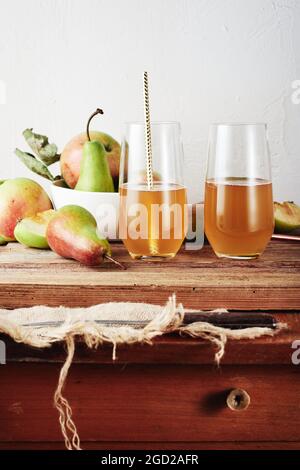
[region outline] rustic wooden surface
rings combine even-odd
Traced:
[[[65,392],[71,404],[84,448],[91,449],[300,449],[300,414],[299,410],[300,380],[298,367],[291,364],[292,342],[300,337],[300,243],[271,242],[263,256],[256,261],[244,262],[216,259],[208,245],[198,252],[182,252],[175,259],[164,262],[133,262],[119,243],[113,246],[114,255],[129,268],[124,273],[109,262],[98,268],[87,268],[73,261],[60,258],[53,253],[27,249],[15,243],[0,248],[0,307],[11,308],[43,304],[52,305],[87,306],[104,301],[142,301],[164,304],[173,291],[186,308],[207,309],[219,307],[245,311],[245,315],[260,311],[270,311],[278,321],[287,323],[288,329],[273,338],[264,338],[248,341],[228,342],[225,356],[219,369],[213,363],[214,346],[203,341],[171,335],[155,340],[153,346],[143,345],[119,347],[117,362],[113,364],[111,347],[107,345],[93,352],[79,342]],[[6,342],[8,364],[0,367],[0,449],[63,449],[57,413],[52,404],[54,391],[62,361],[66,358],[63,344],[42,351],[16,344],[2,335]],[[241,412],[230,411],[226,405],[226,395],[234,388],[243,388],[249,393],[251,400],[249,408]]]
[[[0,248],[0,307],[10,308],[40,304],[55,305],[85,306],[107,301],[143,301],[164,304],[171,293],[175,292],[186,308],[199,308],[208,309],[214,307],[238,308],[248,314],[258,310],[271,311],[279,322],[287,323],[288,329],[274,338],[265,337],[254,341],[229,342],[223,364],[290,364],[291,346],[294,339],[300,338],[300,316],[295,312],[300,309],[300,243],[292,242],[272,241],[262,257],[253,261],[219,260],[208,245],[198,252],[182,251],[175,259],[161,262],[132,261],[121,244],[113,244],[114,255],[128,267],[127,271],[121,271],[109,262],[98,268],[88,268],[70,260],[66,260],[49,251],[27,249],[18,244],[12,243]],[[166,363],[189,364],[211,364],[214,350],[210,344],[191,339],[171,336],[156,340],[155,347],[139,346],[118,348],[118,361],[124,363]],[[59,344],[46,351],[25,348],[7,339],[8,360],[62,362],[65,357],[64,349]],[[112,363],[111,347],[107,346],[96,351],[88,351],[86,347],[78,345],[75,361],[83,363]]]
[[[143,442],[117,442],[81,441],[83,450],[102,451],[142,450],[160,450],[158,451],[168,450],[172,451],[177,450],[259,450],[300,450],[300,445],[298,441],[281,441],[257,442],[259,441],[245,442],[238,441],[230,442]],[[0,443],[0,450],[49,450],[65,450],[64,442],[60,441],[32,442],[28,441],[22,442],[9,442],[9,448],[7,443]]]
[[[251,442],[268,442],[273,441],[300,442],[300,424],[299,401],[300,377],[298,367],[276,366],[272,367],[258,366],[226,366],[217,370],[214,366],[164,365],[102,365],[73,365],[65,391],[73,410],[73,415],[82,440],[86,442],[126,442],[130,443],[147,442],[232,442],[236,441]],[[57,412],[53,407],[53,391],[56,385],[59,368],[56,364],[27,364],[10,364],[1,370],[0,407],[0,442],[59,442],[61,438]],[[226,404],[227,395],[233,388],[242,388],[250,395],[251,403],[245,411],[231,411]]]
[[[85,267],[71,260],[66,260],[49,251],[27,249],[18,244],[12,243],[0,248],[0,306],[7,308],[40,304],[52,305],[87,306],[107,301],[142,301],[156,303],[164,303],[170,294],[174,292],[186,308],[210,308],[223,307],[231,309],[252,310],[266,309],[287,311],[300,310],[300,243],[294,242],[272,241],[261,258],[251,261],[243,261],[223,260],[216,258],[208,244],[200,251],[183,251],[174,259],[161,262],[133,261],[121,244],[113,244],[113,255],[127,266],[127,271],[122,271],[108,262],[97,268]]]

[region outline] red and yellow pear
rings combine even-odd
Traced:
[[[97,233],[97,224],[95,219],[91,213],[82,207],[75,205],[67,205],[58,210],[54,217],[49,222],[46,233],[47,241],[51,249],[59,255],[65,258],[74,259],[85,265],[96,266],[101,264],[105,258],[109,259],[122,267],[118,262],[111,258],[111,249],[108,241]]]

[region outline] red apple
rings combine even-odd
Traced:
[[[0,237],[7,241],[11,241],[15,240],[14,231],[17,223],[25,217],[30,217],[40,212],[52,209],[52,204],[47,194],[41,186],[36,182],[30,179],[24,178],[16,178],[14,179],[7,180],[0,185]]]

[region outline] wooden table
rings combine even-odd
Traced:
[[[258,260],[243,262],[216,259],[208,245],[198,252],[183,251],[173,260],[152,263],[132,261],[119,243],[113,246],[114,256],[128,266],[127,272],[120,270],[108,262],[99,268],[86,268],[72,261],[63,259],[50,252],[26,249],[15,243],[0,248],[0,307],[10,308],[43,304],[52,305],[86,306],[107,301],[142,301],[164,304],[173,291],[185,307],[207,309],[222,307],[234,310],[245,310],[245,316],[260,310],[273,312],[276,318],[286,322],[290,329],[275,337],[228,343],[225,356],[219,369],[213,363],[213,347],[205,342],[173,335],[155,340],[154,345],[123,347],[118,349],[118,362],[112,363],[110,346],[91,351],[79,344],[65,392],[71,404],[84,448],[101,449],[122,449],[281,448],[300,448],[300,366],[291,365],[292,342],[300,338],[300,254],[300,244],[272,241],[263,256]],[[7,365],[0,366],[0,449],[10,448],[63,448],[56,410],[52,407],[52,399],[61,363],[65,357],[64,346],[60,345],[41,351],[15,344],[6,337],[2,336],[7,345]],[[243,411],[231,411],[226,404],[226,396],[234,388],[246,389],[251,399],[250,407]]]

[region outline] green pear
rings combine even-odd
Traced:
[[[73,189],[75,188],[80,174],[80,167],[82,159],[83,146],[88,139],[86,131],[72,138],[66,145],[61,155],[60,160],[61,173],[68,186]],[[102,143],[104,146],[110,170],[114,183],[115,191],[118,191],[120,158],[121,148],[119,143],[111,136],[102,132],[92,130],[90,133],[91,140],[96,140]]]
[[[77,183],[74,190],[97,192],[114,192],[114,187],[107,160],[106,152],[104,146],[100,142],[94,141],[84,143],[83,151],[83,155],[80,170],[80,175]]]
[[[16,226],[14,231],[14,235],[17,241],[29,247],[35,248],[46,249],[50,249],[46,237],[46,232],[48,224],[57,212],[51,209],[46,211],[38,213],[34,216],[25,218],[20,221]]]
[[[46,233],[47,240],[49,245],[52,250],[62,257],[74,259],[86,265],[100,265],[106,257],[123,268],[123,266],[111,257],[111,249],[108,241],[97,234],[97,222],[91,213],[82,207],[75,205],[69,205],[63,207],[57,211],[53,218],[49,222]]]
[[[90,118],[87,125],[87,131],[88,141],[84,144],[82,160],[80,166],[80,173],[79,178],[75,187],[75,190],[97,192],[114,192],[114,187],[113,180],[111,175],[106,152],[104,145],[100,142],[96,140],[90,141],[89,125],[92,118],[97,114],[103,114],[102,110],[97,109]]]

